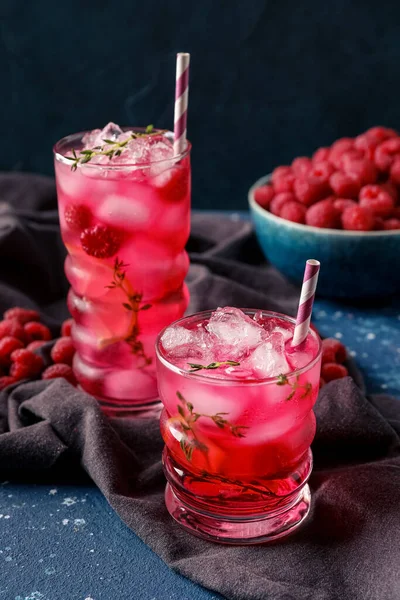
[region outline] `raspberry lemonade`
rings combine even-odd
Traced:
[[[304,342],[295,349],[291,348],[295,322],[292,318],[276,313],[225,308],[213,312],[201,313],[182,319],[168,327],[161,333],[157,345],[157,366],[159,389],[164,408],[161,418],[161,429],[165,445],[163,463],[167,479],[166,502],[169,512],[181,525],[193,533],[212,540],[229,543],[252,543],[268,541],[286,535],[300,525],[309,512],[310,494],[307,483],[312,467],[311,443],[315,433],[315,417],[312,409],[318,394],[321,363],[321,343],[316,331],[310,330]]]
[[[77,352],[74,361],[74,372],[82,388],[97,397],[110,413],[143,407],[157,398],[154,343],[157,335],[162,328],[183,315],[188,303],[188,291],[184,279],[190,263],[184,248],[189,234],[190,220],[190,144],[181,155],[173,156],[173,137],[169,132],[147,129],[123,130],[111,123],[103,129],[65,137],[55,147],[55,168],[62,239],[68,252],[65,264],[66,275],[71,285],[67,303],[74,321],[72,333]]]

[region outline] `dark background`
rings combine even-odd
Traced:
[[[54,142],[68,133],[101,126],[112,120],[121,124],[172,127],[176,51],[191,51],[191,69],[188,131],[193,145],[193,203],[196,208],[246,209],[246,190],[254,180],[297,155],[309,154],[319,145],[325,145],[342,135],[353,135],[374,124],[399,126],[400,52],[400,5],[395,1],[357,0],[308,1],[274,0],[98,0],[35,0],[0,0],[0,169],[29,171],[51,174],[53,170],[51,149]]]

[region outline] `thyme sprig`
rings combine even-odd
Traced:
[[[240,362],[228,360],[227,361],[219,362],[213,362],[207,365],[205,365],[194,363],[187,363],[191,368],[189,372],[195,372],[201,370],[213,370],[219,368],[219,367],[228,365],[229,366],[239,366]]]
[[[201,418],[211,419],[218,428],[228,430],[233,437],[242,438],[246,436],[243,430],[248,429],[248,426],[238,425],[234,425],[228,421],[225,416],[230,413],[221,412],[211,415],[195,412],[193,404],[187,401],[178,390],[176,394],[181,404],[178,404],[177,408],[179,415],[179,419],[185,434],[180,441],[180,446],[187,460],[191,461],[194,450],[197,449],[205,453],[208,453],[208,447],[198,439],[197,431],[195,423]]]
[[[147,303],[141,306],[143,294],[133,291],[126,277],[126,269],[129,265],[120,260],[116,256],[114,264],[113,278],[110,284],[104,287],[111,289],[121,289],[127,298],[127,302],[123,302],[122,306],[131,313],[131,318],[129,328],[126,336],[104,340],[102,344],[103,347],[112,343],[119,341],[124,341],[128,343],[131,348],[132,354],[143,360],[143,367],[152,363],[152,358],[147,356],[144,350],[143,344],[139,338],[140,330],[138,322],[138,312],[150,309],[152,305]]]
[[[84,149],[77,152],[74,148],[71,151],[73,156],[65,156],[66,159],[72,162],[71,167],[71,171],[76,171],[79,164],[84,164],[89,162],[96,156],[107,156],[111,160],[115,157],[120,156],[130,141],[139,137],[159,135],[165,133],[165,130],[160,130],[154,131],[153,125],[148,125],[145,130],[145,132],[130,132],[130,136],[121,142],[105,138],[103,139],[104,145],[96,146],[91,149]]]
[[[306,397],[310,394],[312,389],[312,385],[309,381],[304,384],[299,384],[299,375],[296,376],[296,380],[294,382],[290,382],[287,376],[281,373],[278,377],[277,385],[281,386],[288,385],[291,387],[291,391],[285,400],[290,401],[294,396],[297,390],[304,390],[302,396],[301,394],[300,399],[304,399]]]

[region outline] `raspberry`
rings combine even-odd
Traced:
[[[40,317],[39,313],[35,310],[28,309],[17,307],[15,307],[8,310],[4,313],[4,319],[6,320],[11,319],[15,319],[22,324],[32,321],[39,321]]]
[[[313,165],[312,161],[307,157],[297,157],[292,163],[292,168],[293,172],[296,177],[306,176],[309,172],[312,169]]]
[[[361,182],[364,185],[375,183],[377,181],[378,173],[375,165],[372,161],[365,159],[358,159],[351,158],[343,160],[343,168],[346,173],[352,175],[356,176]]]
[[[334,338],[327,338],[322,341],[322,364],[335,362],[336,363],[341,363],[345,362],[347,354],[345,346],[338,340]]]
[[[306,215],[306,224],[312,226],[322,228],[336,228],[340,227],[339,211],[335,208],[332,200],[329,198],[319,201],[308,209]]]
[[[325,380],[321,377],[320,378],[319,385],[319,389],[321,389],[325,384],[326,386],[326,384]]]
[[[58,378],[64,378],[73,385],[76,385],[76,380],[72,370],[70,366],[66,364],[59,363],[49,366],[42,374],[42,379],[46,380]]]
[[[287,166],[279,166],[273,170],[271,177],[273,185],[275,182],[275,180],[283,176],[287,176],[288,175],[293,174],[292,171],[291,167]]]
[[[92,223],[92,214],[90,210],[87,206],[83,205],[68,204],[64,211],[64,217],[68,227],[73,231],[77,232],[81,232],[85,229],[89,228]]]
[[[20,322],[15,319],[8,319],[0,322],[0,338],[4,337],[9,336],[16,338],[25,343],[26,339],[26,335],[23,327]]]
[[[46,341],[38,340],[37,340],[27,344],[29,345],[25,348],[28,350],[32,351],[32,352],[41,348],[41,347],[47,343]]]
[[[294,183],[294,191],[295,195],[299,201],[307,206],[309,206],[321,199],[328,194],[330,190],[328,180],[326,179],[327,171],[325,171],[325,166],[319,171],[320,165],[326,165],[328,163],[318,163],[315,168],[315,173],[312,169],[307,177],[297,178]]]
[[[398,137],[388,139],[377,146],[374,159],[376,166],[382,171],[387,172],[389,171],[397,155],[400,154],[400,138]]]
[[[379,185],[367,185],[360,190],[359,199],[359,205],[370,209],[375,216],[386,217],[390,215],[394,207],[394,201],[391,195]]]
[[[110,228],[103,225],[95,225],[94,227],[84,230],[81,235],[81,244],[84,251],[89,255],[98,258],[107,258],[111,257],[117,253],[120,247],[121,240],[118,232]]]
[[[365,158],[369,160],[374,160],[375,149],[380,142],[376,140],[364,133],[356,137],[354,143],[354,147],[358,150],[362,152]]]
[[[349,198],[356,198],[358,194],[361,187],[361,183],[358,177],[357,177],[352,174],[343,173],[338,171],[331,176],[329,181],[332,189],[338,196]]]
[[[327,362],[328,363],[323,364],[321,369],[321,373],[322,377],[327,383],[333,380],[345,377],[348,375],[348,371],[346,367],[340,364]]]
[[[292,193],[280,193],[275,196],[271,202],[270,207],[270,212],[275,215],[279,217],[283,206],[286,202],[297,201]]]
[[[328,147],[320,147],[320,148],[316,150],[312,157],[312,161],[315,163],[329,161],[329,158],[331,149]]]
[[[294,174],[292,172],[285,175],[280,176],[273,179],[273,183],[275,192],[278,193],[293,192],[293,186],[295,178]]]
[[[392,197],[394,201],[395,205],[398,201],[398,192],[396,186],[390,181],[388,181],[384,183],[380,183],[381,188],[388,192]],[[400,161],[399,163],[399,177],[400,175]],[[394,164],[395,164],[397,159],[396,159]],[[399,178],[399,182],[400,184],[400,180]]]
[[[263,208],[268,209],[270,203],[274,196],[274,190],[272,186],[267,184],[255,189],[254,198],[257,203]]]
[[[307,210],[305,206],[296,201],[289,201],[284,204],[281,209],[279,216],[284,219],[294,222],[302,224],[306,223],[305,222],[306,210]]]
[[[399,185],[400,185],[400,156],[396,156],[390,168],[390,179],[394,184]]]
[[[375,230],[384,230],[384,222],[383,218],[379,217],[375,217],[374,231]]]
[[[41,323],[35,322],[29,322],[24,325],[24,329],[29,341],[40,340],[49,341],[52,337],[51,333],[48,327]]]
[[[358,204],[353,200],[345,198],[338,198],[333,201],[333,205],[335,209],[341,213],[347,208],[351,206],[355,206]]]
[[[180,202],[189,192],[189,169],[183,166],[176,166],[163,173],[154,179],[155,186],[159,191],[164,200],[170,203]]]
[[[347,230],[362,231],[370,231],[374,229],[375,220],[374,216],[370,210],[364,207],[356,205],[357,206],[346,208],[343,213],[341,218],[342,220],[343,229]]]
[[[394,218],[400,219],[400,207],[395,207],[392,213],[391,217]]]
[[[354,140],[350,138],[342,138],[334,142],[331,148],[329,155],[329,162],[335,166],[336,168],[340,168],[339,162],[342,155],[347,151],[353,149],[354,145]]]
[[[346,171],[345,166],[349,161],[354,160],[363,160],[364,158],[364,152],[360,151],[355,148],[351,148],[353,149],[348,150],[342,154],[340,156],[337,160],[337,164],[339,169]]]
[[[10,369],[10,375],[18,380],[28,378],[34,377],[40,373],[44,366],[43,360],[40,356],[29,350],[25,349],[20,349],[13,352],[11,356],[13,363]]]
[[[388,219],[383,222],[383,229],[386,230],[396,230],[400,229],[400,219],[396,218],[391,218],[389,219]]]
[[[72,366],[73,357],[75,353],[75,348],[72,341],[71,337],[60,337],[56,342],[51,351],[51,357],[54,363],[64,363]]]
[[[370,139],[377,142],[378,144],[390,138],[397,137],[398,135],[396,131],[392,129],[381,126],[375,126],[366,131],[364,135]]]
[[[61,329],[61,334],[63,337],[67,337],[71,336],[71,328],[74,322],[72,318],[69,318],[63,322]]]
[[[7,376],[4,376],[0,377],[0,390],[2,390],[6,388],[8,386],[16,382],[16,381],[13,377]]]
[[[8,366],[11,361],[11,354],[16,350],[24,347],[24,344],[18,339],[10,336],[6,336],[0,340],[0,365],[4,366]]]

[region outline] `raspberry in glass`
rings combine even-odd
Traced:
[[[84,205],[69,204],[65,207],[64,214],[64,218],[67,225],[70,230],[77,232],[81,232],[85,229],[91,226],[93,217],[91,212],[89,208]]]
[[[80,238],[82,247],[83,249],[88,255],[103,259],[113,257],[119,250],[121,243],[121,237],[118,231],[106,226],[99,224],[83,231]]]

